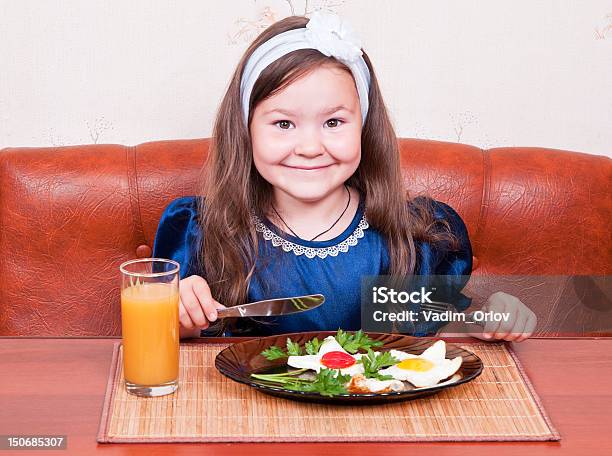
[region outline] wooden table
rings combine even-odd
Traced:
[[[411,443],[311,443],[111,444],[98,444],[96,440],[113,345],[118,339],[106,338],[0,338],[0,435],[14,435],[51,434],[68,436],[68,450],[58,454],[148,455],[186,455],[257,454],[290,456],[317,454],[352,456],[378,454],[387,456],[413,454],[424,455],[543,455],[612,454],[612,339],[533,339],[514,346],[546,409],[562,437],[561,442]],[[239,339],[208,339],[208,341],[233,341]],[[17,455],[30,454],[18,450]],[[0,456],[9,452],[0,450]]]

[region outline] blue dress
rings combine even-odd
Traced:
[[[321,241],[306,241],[285,233],[267,219],[254,218],[259,238],[259,254],[254,274],[249,285],[247,302],[319,293],[327,297],[324,304],[310,311],[281,317],[263,317],[250,321],[248,335],[262,336],[294,332],[324,330],[356,330],[361,328],[361,277],[388,274],[389,258],[386,242],[381,233],[369,225],[364,214],[363,197],[353,220],[343,233],[332,239]],[[433,201],[435,218],[447,220],[453,234],[459,239],[460,248],[453,251],[415,240],[417,255],[415,275],[444,275],[458,278],[454,284],[454,296],[449,298],[458,310],[465,310],[472,301],[460,293],[472,271],[472,251],[465,224],[458,214],[445,203]],[[170,203],[163,213],[156,233],[153,256],[175,260],[181,265],[180,278],[203,274],[195,268],[196,250],[202,235],[197,219],[197,196],[179,198]],[[413,329],[413,334],[419,336],[434,334],[443,324],[436,322],[421,322]],[[226,329],[225,336],[237,335]]]

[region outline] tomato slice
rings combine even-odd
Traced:
[[[356,362],[355,358],[349,354],[344,352],[338,351],[331,351],[323,355],[321,359],[321,364],[326,367],[332,369],[341,369],[349,367],[355,364]]]

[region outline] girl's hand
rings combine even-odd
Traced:
[[[485,312],[493,312],[508,315],[508,321],[486,321],[485,326],[481,332],[477,333],[470,332],[471,336],[484,340],[500,340],[521,342],[531,336],[535,329],[537,322],[537,318],[534,312],[532,311],[516,297],[503,292],[496,292],[491,295],[481,310]]]
[[[205,279],[197,275],[193,275],[184,279],[180,280],[179,287],[180,294],[179,311],[179,320],[182,327],[190,331],[181,331],[181,337],[195,336],[199,335],[199,330],[208,328],[211,322],[217,321],[217,309],[226,308],[212,297],[210,289]]]

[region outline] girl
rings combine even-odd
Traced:
[[[465,225],[457,213],[447,205],[424,197],[409,199],[403,187],[397,139],[384,104],[372,63],[348,25],[335,15],[317,12],[310,18],[292,16],[275,23],[257,37],[238,64],[218,111],[205,174],[197,197],[178,198],[163,212],[155,239],[154,256],[174,259],[181,264],[180,303],[181,338],[215,334],[234,335],[263,335],[312,330],[360,329],[360,286],[361,276],[427,274],[469,276],[472,268],[472,252]],[[308,312],[274,318],[217,320],[216,308],[272,298],[303,295],[317,293],[325,295],[326,304]],[[530,335],[535,326],[535,315],[517,299],[501,292],[490,296],[485,309],[511,313],[511,320],[503,324],[489,323],[477,337],[521,341]],[[457,308],[463,311],[470,301],[458,293]],[[417,335],[435,334],[436,328],[430,326],[417,329]]]

